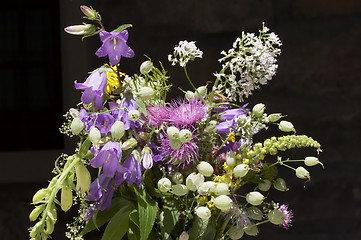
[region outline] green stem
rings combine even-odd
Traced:
[[[186,68],[186,64],[184,67],[184,71],[187,79],[189,83],[190,83],[193,88],[198,94],[200,97],[200,95],[197,89],[194,85],[192,81],[190,79]]]
[[[228,224],[229,221],[232,215],[232,214],[229,213],[224,221],[222,225],[219,233],[218,234],[216,239],[220,239],[221,235],[222,237],[223,232]]]

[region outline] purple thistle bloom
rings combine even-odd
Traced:
[[[96,55],[99,57],[104,57],[108,55],[110,63],[113,66],[119,63],[122,56],[128,58],[134,57],[135,53],[134,52],[126,43],[128,39],[128,31],[126,30],[121,31],[123,32],[114,32],[100,31],[99,35],[101,40],[103,43],[101,47],[96,51]]]
[[[109,178],[113,178],[115,173],[117,169],[121,166],[119,162],[122,154],[122,152],[120,148],[120,144],[117,142],[108,141],[102,148],[90,162],[90,163],[94,168],[98,168],[103,165],[103,174],[104,176]]]
[[[107,77],[105,72],[100,72],[97,70],[90,74],[90,75],[84,83],[77,83],[77,81],[74,82],[76,90],[77,89],[85,90],[84,91],[81,97],[81,101],[85,104],[89,104],[93,101],[95,102],[95,106],[100,109],[103,109],[103,105],[102,100],[105,89],[107,85]]]
[[[173,101],[172,105],[169,110],[168,122],[169,122],[177,126],[180,126],[184,127],[189,126],[198,121],[206,117],[207,115],[207,109],[203,103],[202,102],[195,99],[190,99],[189,101],[183,100]]]
[[[150,123],[152,126],[157,127],[161,126],[163,123],[167,121],[169,114],[169,108],[161,105],[155,105],[153,106],[147,106],[146,109],[148,115],[146,119],[146,123]]]
[[[284,222],[282,224],[283,228],[288,229],[291,225],[293,214],[291,210],[288,210],[288,206],[284,204],[282,204],[279,208],[279,209],[284,215]]]
[[[191,141],[184,143],[182,143],[182,146],[178,149],[173,149],[170,144],[169,141],[169,137],[163,139],[161,149],[163,159],[169,156],[172,158],[166,163],[178,164],[181,168],[185,168],[187,166],[192,162],[196,163],[198,159],[198,147],[196,143],[191,140]]]
[[[131,153],[120,167],[118,167],[116,176],[115,177],[115,182],[116,186],[118,186],[124,182],[126,179],[126,181],[129,185],[134,184],[138,185],[138,188],[140,188],[142,183],[142,176],[140,162],[135,158],[133,153]]]

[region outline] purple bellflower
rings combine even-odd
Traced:
[[[103,109],[103,105],[102,100],[105,89],[107,85],[107,77],[105,72],[100,72],[97,70],[90,74],[90,75],[84,83],[77,83],[77,81],[74,82],[76,90],[77,89],[85,90],[84,91],[81,97],[81,101],[85,104],[89,104],[93,101],[95,102],[95,106],[100,109]]]
[[[120,167],[121,166],[119,162],[121,158],[122,152],[120,148],[120,144],[117,142],[115,142],[110,141],[105,144],[92,160],[90,160],[90,164],[95,168],[100,168],[98,167],[103,166],[103,174],[104,176],[109,178],[113,178],[115,173]]]
[[[124,128],[125,130],[129,130],[132,126],[135,127],[139,127],[141,122],[137,121],[134,122],[129,119],[128,112],[131,110],[137,110],[137,104],[135,100],[134,99],[126,98],[125,100],[121,102],[119,106],[117,106],[117,104],[113,102],[109,102],[109,108],[113,110],[112,113],[115,119],[118,120],[122,121],[124,124]]]
[[[121,31],[123,32],[114,32],[100,31],[99,35],[101,40],[103,43],[101,47],[96,51],[96,55],[99,57],[104,57],[108,54],[110,64],[113,66],[119,63],[122,56],[128,58],[134,57],[135,53],[134,52],[126,43],[128,39],[128,31],[126,30]]]
[[[128,185],[135,184],[140,188],[142,183],[142,177],[141,168],[139,160],[135,158],[134,153],[131,153],[120,167],[118,167],[116,176],[115,177],[115,184],[118,186],[125,181],[126,181]]]
[[[248,105],[246,104],[241,108],[233,109],[229,109],[223,112],[221,116],[225,121],[223,121],[216,126],[214,127],[217,129],[217,133],[230,133],[230,130],[235,128],[237,118],[243,115],[247,115],[247,111],[244,108]]]

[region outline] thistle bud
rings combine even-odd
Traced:
[[[308,166],[314,166],[318,164],[321,164],[322,167],[324,167],[322,163],[319,161],[317,157],[315,157],[309,156],[311,157],[306,157],[304,161],[305,165]]]
[[[221,195],[221,196],[216,197],[214,201],[215,206],[223,212],[228,212],[231,207],[233,202],[231,198],[225,195]]]
[[[175,172],[172,177],[173,182],[176,182],[174,183],[179,184],[183,182],[183,177],[182,173],[178,172]]]
[[[167,130],[167,134],[170,139],[178,139],[179,137],[179,132],[180,132],[178,128],[174,126],[170,126],[172,127],[168,127]]]
[[[184,232],[183,231],[179,237],[179,240],[189,240],[189,234],[185,231]]]
[[[122,144],[122,145],[121,149],[123,150],[127,150],[133,148],[137,146],[137,140],[135,138],[131,138],[127,140]]]
[[[262,117],[264,113],[265,109],[265,105],[262,103],[258,103],[260,104],[257,104],[253,107],[252,112],[253,115],[257,117]]]
[[[173,185],[172,188],[172,193],[178,196],[183,196],[187,194],[188,194],[188,190],[187,186],[186,186],[183,184],[175,184],[177,185]]]
[[[191,139],[192,141],[192,133],[187,129],[181,129],[183,130],[179,131],[179,139],[182,143],[186,143],[190,141]]]
[[[236,153],[232,151],[228,151],[226,154],[226,162],[229,167],[234,167],[236,164],[237,159],[236,158]]]
[[[203,175],[207,177],[213,176],[212,175],[214,171],[213,167],[212,166],[212,165],[207,162],[203,161],[202,162],[201,160],[197,166],[197,170]]]
[[[78,135],[84,127],[84,123],[77,117],[73,119],[70,127],[72,132],[74,135]]]
[[[97,14],[96,11],[84,5],[83,5],[81,6],[80,7],[80,8],[83,13],[87,18],[91,20],[95,20],[97,18]]]
[[[129,120],[134,121],[132,122],[139,120],[140,116],[140,114],[138,110],[131,110],[128,112],[128,116]]]
[[[243,177],[247,174],[249,170],[249,166],[246,164],[240,164],[236,166],[233,170],[233,174],[238,177]]]
[[[280,191],[285,192],[283,191],[288,191],[288,188],[287,188],[285,180],[281,178],[277,178],[274,182],[273,184],[274,188]]]
[[[292,123],[288,121],[281,121],[279,125],[279,129],[284,132],[288,132],[295,131],[295,129]]]
[[[141,87],[137,94],[140,98],[144,101],[150,100],[154,98],[154,94],[155,94],[154,90],[150,87]]]
[[[262,182],[258,184],[258,188],[262,191],[268,191],[270,188],[272,184],[270,180],[266,179],[264,179],[263,182]]]
[[[112,126],[110,130],[112,138],[116,139],[117,140],[121,139],[124,135],[125,131],[124,123],[121,121],[115,121]]]
[[[186,179],[186,185],[188,189],[192,191],[196,191],[198,187],[202,185],[204,181],[204,176],[202,174],[198,173],[199,174],[193,173],[190,173]]]
[[[303,167],[298,167],[295,172],[296,172],[296,176],[301,179],[310,179],[310,173]]]
[[[94,144],[98,144],[101,138],[101,134],[98,128],[94,127],[92,127],[89,133],[89,137],[88,135],[90,141]]]
[[[225,183],[219,183],[215,185],[214,193],[217,195],[228,195],[229,193],[229,189],[227,184]]]
[[[162,192],[168,192],[171,188],[171,181],[167,178],[163,178],[159,180],[157,186],[158,184],[158,189]]]
[[[272,210],[268,213],[268,218],[270,222],[276,225],[279,225],[283,223],[284,221],[284,215],[280,210],[276,209]]]
[[[246,196],[246,201],[249,203],[254,206],[258,206],[258,205],[262,204],[263,201],[265,197],[260,193],[256,191],[255,191],[248,193]]]
[[[88,170],[82,162],[80,160],[75,166],[75,170],[77,181],[76,185],[76,189],[82,193],[86,193],[85,192],[89,193],[91,182],[91,176]]]
[[[149,60],[145,61],[140,65],[140,73],[145,75],[145,74],[149,73],[152,69],[153,67],[153,63]]]
[[[268,115],[268,121],[271,122],[276,122],[277,121],[282,117],[280,113],[276,113]]]
[[[91,24],[84,24],[82,25],[77,25],[69,26],[65,28],[64,27],[64,31],[70,34],[75,35],[88,35],[94,32],[95,32],[95,26]]]
[[[208,219],[211,217],[211,212],[209,208],[207,207],[197,207],[195,211],[197,216],[203,220],[207,220]]]
[[[71,207],[73,203],[73,197],[71,188],[68,186],[66,185],[62,187],[61,192],[61,209],[65,212],[67,212]]]
[[[247,209],[247,215],[251,218],[255,220],[261,220],[263,218],[263,214],[261,210],[258,208],[254,206],[251,206],[251,207]]]
[[[228,234],[230,239],[235,240],[239,239],[244,235],[244,231],[243,228],[240,228],[236,226],[231,226],[228,231]]]

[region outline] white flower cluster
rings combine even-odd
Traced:
[[[198,57],[202,59],[203,52],[196,47],[195,42],[196,41],[191,41],[189,42],[185,40],[186,41],[180,41],[178,45],[174,47],[174,54],[173,52],[174,58],[171,54],[169,55],[168,56],[168,60],[173,64],[171,65],[176,65],[178,62],[181,67],[183,67],[187,64],[189,60],[193,60]]]
[[[233,47],[228,52],[222,51],[221,53],[224,57],[218,60],[223,63],[221,72],[213,74],[217,77],[218,84],[216,84],[214,89],[224,93],[230,101],[237,101],[237,96],[239,101],[243,101],[243,97],[247,97],[252,94],[252,91],[267,83],[276,73],[277,67],[278,67],[276,58],[282,51],[277,47],[281,46],[280,40],[276,34],[272,33],[266,33],[270,30],[263,25],[263,28],[258,37],[251,33],[246,33],[242,32],[242,38],[237,38],[233,44]]]

